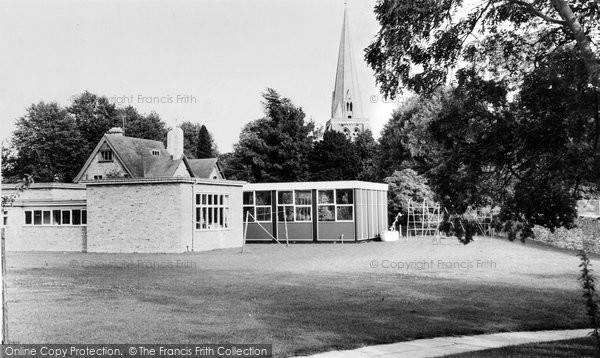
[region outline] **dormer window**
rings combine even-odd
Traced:
[[[110,150],[101,150],[100,153],[100,161],[103,162],[112,162],[113,160],[113,152]]]
[[[158,156],[160,155],[160,151],[155,149],[151,151],[152,156]]]

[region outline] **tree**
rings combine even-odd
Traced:
[[[211,158],[215,156],[215,151],[213,150],[214,146],[214,142],[210,134],[205,125],[201,125],[198,135],[198,140],[196,146],[196,158]]]
[[[90,153],[104,134],[112,127],[120,127],[119,112],[114,104],[110,103],[106,97],[101,97],[86,91],[75,98],[67,109],[67,112],[71,114],[74,118],[76,127],[79,129],[84,140],[84,151]]]
[[[301,108],[294,105],[290,99],[281,97],[274,89],[267,89],[267,93],[263,93],[265,117],[249,123],[243,128],[238,142],[234,146],[234,152],[226,172],[232,174],[231,178],[253,182],[302,181],[308,179],[309,172],[308,163],[308,156],[312,147],[312,136],[315,125],[311,122],[305,122],[305,115]]]
[[[207,126],[197,123],[193,123],[189,121],[183,121],[180,126],[184,133],[184,153],[189,158],[212,158],[218,156],[218,152],[212,136],[206,127]]]
[[[375,159],[379,151],[379,146],[373,137],[371,130],[367,130],[358,134],[354,140],[353,145],[359,160],[359,170],[357,176],[353,179],[359,180],[376,182],[381,181],[381,177],[379,175],[377,167],[377,163]]]
[[[396,171],[390,176],[385,178],[383,181],[389,185],[388,204],[388,210],[391,221],[399,212],[404,214],[408,211],[409,201],[422,202],[425,200],[432,201],[434,197],[433,193],[429,186],[425,177],[420,175],[415,171],[411,169],[405,169],[400,171]]]
[[[78,172],[89,155],[85,140],[77,125],[75,118],[57,104],[41,102],[28,108],[26,115],[16,120],[16,128],[11,139],[11,145],[14,149],[14,157],[10,159],[8,165],[3,162],[3,176],[20,178],[25,174],[29,174],[37,181],[70,181]]]
[[[189,158],[193,159],[197,158],[196,153],[196,149],[198,140],[198,136],[200,129],[201,125],[199,123],[195,123],[188,121],[183,121],[180,125],[184,135],[184,154]]]
[[[2,149],[2,171],[4,179],[14,180],[22,177],[26,174],[32,175],[36,181],[71,181],[76,175],[103,135],[112,127],[121,126],[125,120],[125,134],[129,136],[161,141],[165,142],[167,129],[165,124],[155,112],[142,116],[131,106],[121,109],[110,103],[106,97],[100,97],[86,91],[75,98],[72,104],[64,110],[56,103],[47,103],[41,102],[28,108],[26,115],[16,120],[16,129],[12,135],[9,146]]]
[[[470,206],[499,205],[502,209],[501,216],[504,221],[519,222],[525,235],[536,224],[552,229],[562,226],[570,228],[575,217],[575,203],[583,187],[597,184],[599,177],[598,139],[600,126],[597,92],[588,86],[584,64],[572,50],[558,50],[540,63],[536,70],[524,77],[522,85],[512,101],[507,99],[508,87],[505,81],[484,80],[473,70],[459,70],[457,86],[443,91],[437,97],[440,104],[430,107],[437,110],[428,111],[424,109],[430,102],[426,99],[407,105],[408,109],[397,111],[406,115],[393,117],[386,127],[398,138],[403,151],[410,153],[410,160],[405,161],[406,165],[415,168],[426,175],[438,201],[453,215],[461,215]],[[384,149],[386,139],[385,134],[381,140]]]
[[[310,179],[316,181],[352,180],[356,180],[361,170],[361,166],[360,157],[352,141],[342,133],[335,131],[326,131],[321,141],[315,143],[310,153],[309,159],[311,175],[310,173]]]
[[[168,129],[165,123],[156,112],[152,111],[149,115],[141,115],[132,105],[119,110],[118,116],[123,120],[125,124],[123,129],[126,136],[165,142]],[[98,140],[94,143],[98,143],[99,137]],[[119,126],[123,125],[119,123]]]
[[[501,204],[503,220],[520,222],[525,229],[536,223],[550,228],[572,225],[575,200],[580,196],[581,186],[598,185],[599,151],[596,140],[600,126],[598,118],[599,53],[594,44],[600,39],[598,2],[553,0],[549,1],[487,0],[476,4],[451,0],[407,2],[381,0],[374,9],[382,27],[376,38],[366,51],[366,59],[373,69],[385,95],[392,97],[404,86],[422,95],[422,101],[430,100],[451,74],[455,79],[437,114],[433,112],[426,125],[416,127],[425,128],[430,137],[426,139],[434,150],[433,161],[424,161],[422,167],[439,200],[458,216],[468,207],[496,203]],[[412,145],[403,145],[404,151]]]
[[[560,47],[576,47],[585,65],[590,83],[600,88],[600,54],[596,45],[600,39],[600,9],[597,1],[565,0],[485,0],[481,2],[466,2],[455,0],[439,0],[405,1],[379,0],[374,10],[381,27],[375,39],[366,50],[365,58],[375,73],[377,82],[385,95],[393,98],[404,86],[418,93],[431,93],[440,86],[445,84],[449,72],[463,62],[470,66],[481,66],[496,76],[501,70],[507,73],[528,73],[541,60]]]
[[[411,98],[392,113],[392,117],[384,127],[379,141],[380,145],[376,159],[379,174],[382,178],[390,176],[396,171],[411,168],[422,174],[430,169],[432,160],[439,156],[437,143],[433,139],[429,130],[429,126],[441,110],[443,105],[442,98],[448,94],[445,89],[441,89],[429,97],[421,96],[415,96]]]

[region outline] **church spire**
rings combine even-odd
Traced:
[[[344,132],[350,136],[354,136],[368,128],[368,120],[363,118],[361,96],[357,78],[356,67],[354,60],[350,35],[346,3],[345,2],[344,12],[336,72],[334,88],[332,96],[331,113],[331,119],[328,123],[327,128]]]

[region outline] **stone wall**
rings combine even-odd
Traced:
[[[192,228],[188,213],[192,199],[192,183],[141,183],[139,184],[122,184],[88,185],[87,189],[88,211],[88,231],[87,240],[88,252],[185,252],[185,243],[192,234]]]
[[[600,220],[589,218],[577,218],[576,223],[577,227],[570,229],[560,228],[556,229],[554,233],[547,229],[539,226],[534,227],[534,236],[533,240],[545,243],[555,247],[573,250],[580,250],[585,247],[588,252],[600,254]]]

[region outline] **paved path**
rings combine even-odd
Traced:
[[[581,329],[577,330],[565,330],[501,333],[470,336],[443,337],[428,339],[423,339],[383,345],[369,346],[353,350],[324,352],[310,356],[310,358],[372,358],[379,357],[383,358],[420,357],[438,357],[452,354],[482,350],[507,346],[584,337],[590,333],[592,329]]]

